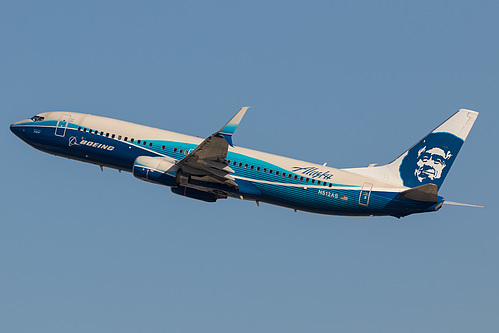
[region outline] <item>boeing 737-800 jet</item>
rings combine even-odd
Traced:
[[[268,203],[298,210],[324,214],[358,216],[377,216],[386,215],[401,217],[416,213],[438,211],[445,201],[437,192],[445,178],[477,117],[479,112],[462,109],[389,164],[362,168],[339,169],[234,146],[232,136],[248,108],[244,106],[229,122],[218,131],[204,140],[195,137],[114,119],[79,113],[63,111],[39,113],[31,118],[16,122],[10,126],[13,133],[34,148],[52,154],[129,172],[139,179],[170,187],[173,193],[191,198],[212,202],[230,197]]]

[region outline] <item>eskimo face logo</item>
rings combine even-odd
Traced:
[[[69,138],[69,144],[67,145],[71,146],[75,145],[79,145],[77,141],[77,138],[74,136],[73,136]]]
[[[418,156],[417,167],[414,172],[414,174],[417,178],[419,182],[423,182],[425,179],[432,180],[438,179],[442,177],[442,172],[446,166],[446,162],[452,157],[451,151],[444,151],[443,149],[436,147],[429,149],[425,146],[418,151]]]
[[[450,133],[431,133],[408,151],[401,164],[399,170],[404,186],[414,187],[429,183],[435,184],[440,187],[464,141]]]

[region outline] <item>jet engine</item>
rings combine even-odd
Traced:
[[[183,186],[191,183],[191,175],[182,171],[179,166],[175,164],[176,160],[166,157],[158,157],[140,156],[135,160],[133,168],[133,175],[137,178],[145,181],[162,185],[170,186],[173,193],[183,196],[208,202],[214,202],[218,199],[227,198],[227,195],[217,194],[212,192]]]
[[[167,157],[158,157],[140,156],[134,161],[133,174],[136,178],[146,181],[168,186],[177,186],[177,174],[180,168],[175,164],[175,160]]]

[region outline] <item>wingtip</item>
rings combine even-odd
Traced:
[[[218,133],[229,135],[232,135],[236,129],[240,122],[244,116],[249,106],[248,107],[244,107],[239,110],[226,124]]]

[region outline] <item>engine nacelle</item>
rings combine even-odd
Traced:
[[[181,186],[177,186],[175,187],[171,187],[171,191],[176,194],[187,197],[207,202],[214,202],[218,199],[224,198],[223,199],[227,198],[227,196],[219,195],[211,192],[203,191],[192,188]]]
[[[167,157],[158,157],[140,156],[134,161],[133,174],[136,178],[146,181],[168,186],[177,186],[177,174],[180,168],[175,164],[175,160]]]
[[[183,186],[189,184],[191,180],[191,176],[188,174],[183,172],[175,163],[176,160],[166,157],[158,157],[140,156],[135,160],[133,168],[133,175],[137,178],[146,181],[171,187],[171,191],[175,194],[191,198],[208,202],[214,202],[218,199],[227,198],[226,195],[205,191]]]

